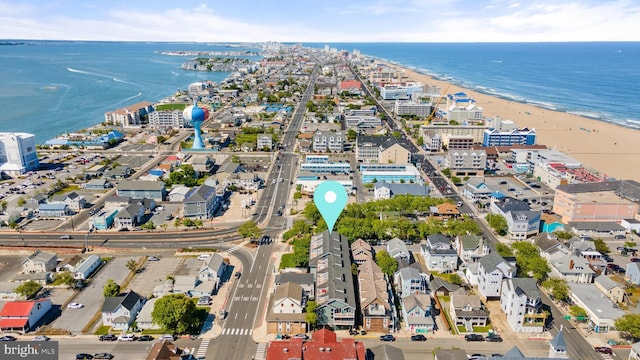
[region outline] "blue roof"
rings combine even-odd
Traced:
[[[490,194],[490,196],[498,199],[501,199],[505,197],[505,195],[499,192],[494,192]]]
[[[39,210],[64,210],[68,205],[64,203],[42,203],[44,204],[40,204],[38,207]]]

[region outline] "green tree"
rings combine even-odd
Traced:
[[[551,295],[556,299],[563,301],[566,301],[569,297],[569,291],[566,280],[559,278],[549,278],[542,282],[542,287],[550,291]]]
[[[500,255],[504,257],[511,257],[513,256],[513,252],[511,248],[507,245],[502,243],[497,243],[496,246],[496,252]]]
[[[19,197],[17,200],[17,205],[20,207],[24,206],[26,204],[26,200],[22,197]]]
[[[315,329],[317,322],[317,312],[316,314],[317,303],[314,301],[308,301],[307,304],[306,309],[305,320],[307,324],[309,329]]]
[[[614,324],[617,330],[621,332],[624,337],[633,341],[634,342],[640,340],[640,314],[627,314],[615,320]]]
[[[73,277],[72,273],[68,271],[62,271],[56,273],[55,283],[58,284],[63,285],[67,285],[69,286],[74,284],[75,280]]]
[[[126,266],[130,271],[133,271],[137,269],[138,265],[137,261],[135,259],[131,259],[127,261]]]
[[[348,141],[352,141],[356,139],[357,135],[357,132],[353,129],[349,129],[347,132],[347,139]]]
[[[397,261],[392,257],[389,254],[386,250],[376,251],[375,260],[376,264],[381,268],[384,273],[391,277],[397,271],[398,265]]]
[[[593,241],[596,251],[597,251],[603,254],[608,254],[610,253],[610,249],[609,248],[606,244],[604,240],[600,238],[597,238],[593,240]]]
[[[319,221],[322,217],[314,202],[313,201],[309,201],[305,206],[304,210],[303,208],[303,213],[307,219],[311,221],[313,225],[317,225]]]
[[[156,226],[155,225],[153,222],[153,221],[150,220],[140,226],[141,228],[147,230],[151,230],[155,229]]]
[[[0,204],[3,214],[6,211],[8,204],[6,200],[5,200],[1,202]]]
[[[586,311],[581,307],[576,305],[572,305],[569,309],[572,316],[577,318],[578,317],[585,318],[587,315]]]
[[[120,285],[113,280],[109,279],[103,288],[103,296],[106,297],[114,297],[119,295],[121,290],[121,289]]]
[[[463,282],[461,277],[458,274],[454,273],[450,273],[448,277],[448,281],[453,284],[458,285],[462,285]]]
[[[505,236],[507,234],[508,226],[506,219],[502,215],[496,214],[489,214],[485,217],[489,225],[497,234],[501,236]]]
[[[164,331],[177,334],[184,334],[189,328],[196,317],[197,310],[194,301],[183,294],[170,294],[159,298],[154,305],[151,315],[153,321],[162,327]]]
[[[447,177],[451,177],[451,170],[448,168],[446,168],[442,170],[442,174]]]
[[[38,282],[31,280],[27,280],[29,281],[24,282],[13,290],[20,295],[25,297],[26,298],[30,298],[38,292],[42,287]]]
[[[423,146],[424,144],[424,140],[422,136],[421,136],[419,137],[418,137],[417,141],[417,145],[419,146]]]
[[[558,237],[558,239],[568,240],[575,236],[576,235],[572,233],[567,231],[557,231],[553,233]]]
[[[625,241],[624,246],[626,248],[633,248],[637,246],[637,243],[633,241]]]
[[[238,233],[244,238],[251,238],[255,239],[261,236],[262,232],[262,231],[258,226],[256,222],[252,220],[250,220],[242,224],[238,229]]]
[[[539,282],[544,280],[550,271],[550,268],[546,260],[539,255],[538,247],[531,243],[522,241],[514,243],[512,247],[516,252],[516,262],[518,269],[518,277],[526,277],[530,276],[534,278]]]

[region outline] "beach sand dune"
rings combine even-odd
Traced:
[[[483,108],[484,116],[490,118],[496,116],[516,122],[519,128],[535,128],[537,135],[537,143],[546,145],[567,154],[580,161],[586,167],[608,176],[620,179],[632,179],[640,181],[640,131],[572,114],[545,109],[534,105],[515,102],[485,94],[441,81],[407,68],[402,68],[406,75],[411,79],[430,85],[439,86],[442,92],[453,93],[462,91],[476,100],[478,106]],[[393,67],[399,67],[388,64]]]

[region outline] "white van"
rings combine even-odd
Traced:
[[[205,261],[209,259],[210,258],[210,254],[201,254],[198,256],[198,260],[203,261]]]

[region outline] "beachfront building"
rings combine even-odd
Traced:
[[[376,116],[362,115],[344,115],[344,121],[346,129],[362,130],[367,129],[374,129],[382,126],[382,119]]]
[[[523,145],[534,145],[536,142],[536,134],[535,129],[530,129],[526,128],[503,131],[493,128],[489,128],[484,131],[482,146],[488,147],[489,146],[511,146],[516,144]]]
[[[371,183],[383,181],[390,183],[414,183],[423,184],[423,180],[417,168],[411,164],[360,164],[360,171],[363,183]]]
[[[133,104],[126,107],[105,113],[104,117],[106,123],[124,127],[138,127],[144,124],[148,123],[148,115],[156,110],[155,109],[152,102],[144,101]]]
[[[422,117],[430,116],[433,111],[433,105],[430,103],[418,103],[411,100],[407,101],[403,100],[396,100],[394,108],[394,113],[399,116],[408,115],[412,115]]]
[[[553,203],[553,211],[560,216],[563,223],[576,222],[619,222],[623,219],[634,218],[638,212],[638,203],[640,199],[640,183],[634,180],[624,180],[620,181],[613,181],[590,183],[559,185],[556,190]]]
[[[310,155],[306,155],[304,163],[300,164],[300,171],[303,172],[317,173],[321,174],[340,173],[345,173],[347,174],[351,172],[351,167],[350,163],[346,162],[329,162],[329,155]]]
[[[446,98],[447,100],[446,111],[443,112],[443,116],[446,120],[459,122],[476,121],[478,122],[483,121],[483,109],[477,106],[475,100],[469,97],[463,92],[459,92],[454,94],[448,94]]]
[[[423,140],[423,146],[425,150],[433,152],[439,152],[442,148],[443,144],[443,140],[441,135],[433,130],[428,130],[423,132],[422,136]]]
[[[401,83],[388,83],[382,86],[378,87],[380,91],[380,97],[384,100],[409,100],[414,92],[423,92],[424,88],[423,84],[419,82],[403,82]]]
[[[188,124],[184,118],[182,114],[183,110],[160,110],[149,113],[148,118],[150,127],[157,128],[185,128]]]
[[[483,176],[487,161],[486,160],[486,152],[483,150],[454,150],[449,151],[445,159],[446,167],[448,167],[451,171],[452,176]]]
[[[452,136],[461,135],[469,135],[473,137],[473,143],[478,145],[482,143],[484,136],[484,131],[489,127],[481,125],[468,125],[464,124],[458,125],[451,125],[447,124],[435,125],[420,125],[420,132],[423,138],[425,145],[435,134],[439,134],[442,138],[446,135]],[[430,135],[426,137],[425,135]]]
[[[22,133],[0,132],[0,173],[4,173],[10,176],[17,176],[32,171],[38,170],[40,165],[36,151],[35,135],[26,133]]]

